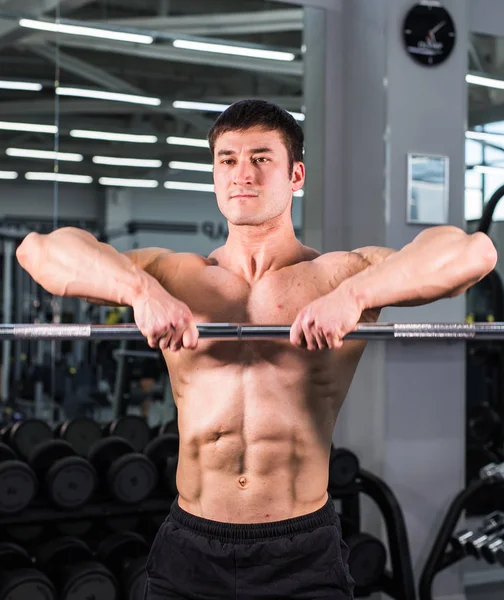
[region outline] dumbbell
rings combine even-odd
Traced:
[[[490,564],[496,564],[497,562],[504,566],[504,528],[500,528],[495,534],[494,533],[484,546],[480,549],[481,557],[484,559]]]
[[[486,517],[480,527],[476,531],[472,530],[464,530],[457,532],[451,540],[451,544],[453,549],[466,555],[480,556],[480,548],[484,546],[490,536],[504,526],[504,513],[496,511]]]
[[[39,549],[36,556],[36,564],[54,582],[58,596],[58,600],[73,600],[82,599],[105,600],[116,600],[118,596],[117,582],[113,574],[102,564],[95,560],[90,549],[85,542],[77,538],[69,537],[61,537],[48,542]]]
[[[0,544],[0,600],[56,600],[56,591],[54,586],[50,580],[42,573],[34,568],[31,557],[23,548],[13,543],[4,542]]]
[[[348,564],[350,573],[355,582],[355,585],[359,587],[367,587],[377,585],[383,576],[385,569],[387,556],[385,547],[381,541],[370,534],[359,532],[348,536],[344,541],[348,545],[349,551]]]
[[[31,503],[37,492],[38,484],[35,474],[31,468],[25,463],[18,459],[14,451],[5,444],[0,442],[0,514],[14,514],[22,511]]]
[[[104,428],[104,434],[110,436],[116,436],[124,439],[129,442],[136,452],[142,452],[151,439],[151,433],[150,428],[145,419],[141,417],[133,415],[126,415],[115,419]]]
[[[349,450],[342,448],[336,449],[332,444],[329,463],[329,486],[331,489],[337,487],[345,487],[355,480],[359,472],[360,467],[358,458],[354,453]]]
[[[1,441],[9,446],[22,459],[27,460],[30,454],[35,447],[42,442],[52,439],[53,435],[50,426],[43,421],[36,419],[30,419],[22,421],[18,421],[3,428],[0,432]]]
[[[504,463],[490,463],[485,466],[479,470],[480,479],[488,479],[493,478],[504,479]]]
[[[57,508],[72,509],[81,507],[89,501],[95,489],[97,481],[97,475],[90,462],[77,454],[68,442],[53,439],[38,444],[31,453],[28,459],[29,464],[37,475],[39,480],[43,485],[46,496]]]
[[[95,442],[102,438],[102,432],[99,424],[90,418],[84,417],[68,420],[59,424],[54,431],[54,436],[68,442],[79,456],[87,457],[90,449]]]
[[[121,532],[113,535],[105,539],[98,548],[96,556],[98,560],[108,567],[120,583],[123,600],[144,600],[146,574],[145,567],[150,549],[149,545],[143,537],[133,532]]]
[[[156,465],[162,484],[172,496],[177,496],[176,475],[178,461],[179,441],[179,436],[172,433],[167,433],[152,440],[146,447],[144,451],[145,455]]]
[[[118,436],[112,436],[100,440],[94,444],[89,453],[89,460],[95,468],[99,478],[114,498],[122,503],[133,504],[140,502],[148,497],[158,484],[158,475],[156,467],[148,457],[135,451],[131,444]]]

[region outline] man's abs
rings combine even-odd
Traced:
[[[337,415],[351,379],[350,364],[338,374],[347,353],[341,354],[337,360],[331,351],[316,354],[296,349],[287,342],[248,342],[246,346],[231,342],[203,343],[211,347],[197,349],[189,364],[182,360],[171,379],[178,408],[180,443],[177,482],[180,506],[188,512],[207,519],[236,523],[268,522],[291,518],[312,512],[324,505],[327,499],[328,467],[331,438]],[[234,356],[234,360],[220,365],[216,358],[220,352]]]

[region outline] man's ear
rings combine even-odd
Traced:
[[[291,181],[292,185],[292,190],[293,192],[297,191],[303,187],[305,180],[305,167],[303,162],[297,162],[294,163]]]

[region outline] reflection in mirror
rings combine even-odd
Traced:
[[[122,251],[132,248],[157,246],[207,255],[226,240],[228,225],[219,211],[213,193],[211,160],[206,135],[218,113],[235,100],[254,96],[273,101],[290,111],[303,127],[303,9],[297,5],[263,0],[98,0],[49,0],[27,4],[29,13],[16,13],[16,0],[8,0],[0,6],[0,166],[0,228],[16,237],[13,249],[28,231],[50,232],[55,224],[82,227]],[[20,397],[24,414],[50,419],[89,414],[103,423],[115,415],[133,412],[147,416],[154,425],[174,418],[173,401],[158,402],[171,393],[159,355],[130,343],[60,343],[56,345],[18,342],[3,348],[2,398]],[[56,317],[52,299],[19,268],[12,253],[4,253],[12,268],[12,284],[17,301],[9,291],[4,292],[4,322],[52,322]],[[130,310],[95,306],[75,300],[63,299],[60,318],[64,322],[132,322]],[[302,190],[294,197],[292,213],[296,234],[302,236]]]
[[[468,232],[477,231],[484,208],[493,195],[504,183],[504,74],[502,70],[504,45],[504,38],[473,33],[470,37],[469,71],[467,76],[468,90],[468,129],[466,136],[465,213]],[[491,462],[503,462],[504,432],[504,357],[502,344],[468,342],[466,360],[466,483],[479,478],[480,469]],[[501,258],[494,271],[469,290],[466,297],[467,317],[469,322],[504,321],[503,263]],[[471,499],[468,506],[468,516],[485,515],[502,503],[502,495],[498,493]],[[493,214],[493,221],[489,233],[501,257],[504,251],[504,204],[501,200]],[[484,597],[484,592],[474,588],[474,597]],[[467,569],[477,570],[477,566],[468,564]]]
[[[449,158],[443,156],[408,154],[408,168],[407,219],[408,223],[439,225],[448,223]]]

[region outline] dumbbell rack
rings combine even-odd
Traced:
[[[466,555],[461,551],[449,547],[454,532],[462,513],[466,510],[470,500],[484,489],[490,491],[500,490],[501,494],[504,489],[504,482],[499,478],[491,478],[473,481],[454,498],[445,516],[423,569],[419,581],[419,600],[432,600],[432,588],[434,579],[437,574],[463,559]]]
[[[332,488],[328,490],[333,499],[341,500],[342,514],[356,524],[359,530],[361,521],[360,510],[359,494],[364,494],[374,501],[383,515],[386,527],[388,546],[390,554],[391,571],[386,570],[377,586],[367,587],[356,587],[354,593],[355,597],[366,597],[377,592],[383,592],[395,600],[416,600],[416,595],[411,557],[406,526],[402,510],[397,499],[388,485],[375,475],[361,468],[355,481],[344,488]]]
[[[133,505],[115,503],[111,501],[103,501],[88,504],[78,510],[65,512],[48,506],[40,506],[32,505],[19,514],[0,515],[0,532],[3,527],[19,525],[48,524],[54,524],[60,522],[66,522],[105,519],[115,517],[124,517],[145,516],[151,514],[168,514],[174,498],[149,498],[141,502]]]

